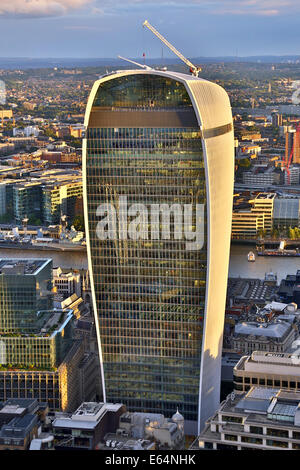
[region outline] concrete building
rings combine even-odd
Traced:
[[[67,215],[72,220],[75,215],[75,208],[77,200],[82,197],[83,191],[81,178],[74,179],[71,181],[56,181],[43,184],[41,189],[42,195],[43,221],[47,224],[55,224],[60,222],[61,215]]]
[[[274,201],[276,197],[276,193],[259,193],[253,201],[252,213],[259,215],[263,215],[264,219],[264,229],[267,234],[270,234],[273,226],[273,211]]]
[[[55,287],[58,294],[62,294],[64,299],[71,296],[72,294],[76,294],[79,298],[81,295],[81,283],[80,274],[72,272],[67,273],[63,273],[62,269],[59,267],[53,269],[53,282]]]
[[[298,164],[296,165],[294,164],[289,167],[289,175],[288,172],[286,172],[284,174],[284,184],[287,185],[299,185],[300,170],[300,166]],[[299,160],[300,162],[300,158],[299,156]]]
[[[151,70],[129,70],[106,75],[96,82],[89,97],[85,120],[87,133],[83,143],[84,195],[88,258],[102,367],[103,392],[109,401],[124,403],[135,411],[160,412],[169,417],[180,403],[190,434],[196,433],[219,402],[222,341],[230,242],[234,163],[234,146],[232,116],[228,96],[221,87],[202,79],[180,73]],[[196,204],[205,210],[202,219],[201,240],[193,251],[173,235],[170,239],[148,238],[146,229],[137,240],[99,239],[95,229],[100,220],[95,211],[100,204],[115,204],[118,209],[122,196],[128,197],[128,204],[137,203],[148,207],[152,204]]]
[[[246,394],[230,394],[217,411],[208,421],[204,430],[193,444],[190,449],[195,450],[209,449],[214,450],[245,450],[249,449],[264,450],[300,450],[300,393],[293,391],[285,391],[278,388],[268,388],[252,387]]]
[[[253,186],[263,188],[261,189],[267,188],[272,185],[280,183],[280,174],[271,167],[262,170],[248,171],[243,171],[243,183],[251,188]]]
[[[106,443],[116,441],[118,450],[123,450],[129,439],[140,442],[145,441],[151,443],[155,443],[155,449],[174,450],[184,449],[184,417],[177,411],[171,419],[167,419],[161,414],[134,412],[126,412],[121,415],[119,421],[119,426],[114,434],[106,434],[103,443],[97,446],[98,449],[106,449],[109,447],[115,449]]]
[[[274,201],[276,197],[276,193],[262,193],[264,192],[258,194],[255,198],[249,201],[249,207],[246,208],[234,207],[232,218],[232,238],[237,239],[243,238],[248,239],[255,239],[262,234],[270,234],[273,227],[273,213]]]
[[[300,356],[296,354],[284,353],[281,354],[261,351],[255,351],[249,356],[242,356],[235,366],[233,370],[234,389],[238,392],[246,392],[253,386],[280,388],[280,389],[300,392]]]
[[[298,336],[298,332],[296,326],[287,321],[276,320],[264,323],[256,322],[241,322],[236,324],[234,330],[234,334],[232,339],[232,343],[234,351],[245,354],[250,354],[254,351],[265,351],[283,353],[287,351]]]
[[[58,414],[52,423],[52,427],[56,442],[55,449],[68,449],[93,450],[96,446],[104,437],[109,432],[113,432],[118,427],[119,419],[126,409],[125,405],[119,404],[88,402],[83,402],[74,413],[66,414]]]
[[[32,439],[38,437],[40,433],[42,421],[47,413],[48,408],[46,403],[40,403],[34,399],[11,399],[0,404],[0,450],[28,450]]]

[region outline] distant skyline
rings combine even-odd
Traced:
[[[300,2],[296,0],[198,0],[161,0],[130,0],[122,3],[109,0],[0,0],[0,57],[23,57],[42,58],[46,57],[95,58],[117,57],[118,54],[129,57],[141,57],[145,51],[146,57],[172,57],[172,53],[155,38],[150,31],[142,27],[143,20],[147,19],[173,44],[187,57],[193,57],[279,55],[300,55]]]

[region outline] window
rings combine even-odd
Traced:
[[[254,426],[250,426],[250,433],[253,434],[263,434],[263,429],[262,427]]]
[[[288,432],[287,430],[275,429],[271,428],[267,428],[267,435],[275,436],[280,437],[288,437]]]
[[[242,383],[243,381],[243,377],[238,376],[234,375],[234,382],[238,383]]]
[[[272,440],[266,440],[266,444],[269,446],[275,447],[288,448],[288,442]]]
[[[225,434],[224,436],[225,440],[237,441],[237,436],[235,435]]]
[[[262,439],[258,438],[243,436],[242,435],[241,440],[242,442],[246,443],[250,443],[259,445],[263,443]]]
[[[222,415],[221,417],[222,421],[236,423],[241,423],[242,425],[243,419],[242,417],[232,416]]]

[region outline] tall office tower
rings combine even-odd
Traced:
[[[47,401],[51,409],[59,411],[74,410],[80,402],[86,399],[94,398],[95,392],[89,381],[96,383],[94,359],[91,355],[85,355],[83,340],[75,338],[74,329],[75,316],[72,309],[53,309],[52,288],[52,259],[0,259],[0,401],[4,401],[10,398],[37,398],[41,401]]]
[[[283,122],[283,118],[281,114],[277,113],[273,113],[272,116],[272,124],[274,127],[278,127],[282,126]]]
[[[288,163],[293,147],[295,131],[295,129],[288,129],[285,135],[285,159],[286,163]]]
[[[300,132],[298,131],[297,130],[294,134],[294,150],[293,159],[293,163],[298,164],[300,163]]]
[[[84,198],[89,265],[102,369],[102,380],[105,400],[124,403],[136,411],[161,412],[170,417],[178,407],[184,416],[186,433],[196,433],[218,406],[220,393],[220,366],[230,243],[234,165],[234,144],[231,108],[227,94],[217,85],[195,77],[179,73],[148,70],[130,70],[106,75],[95,83],[88,101],[85,123],[87,130],[83,151],[84,167]],[[192,219],[184,219],[185,229],[194,230],[184,239],[179,221],[187,206]],[[105,207],[109,228],[105,235],[101,231]],[[198,233],[198,240],[188,244],[186,238],[193,239]],[[138,235],[134,231],[137,226],[142,229]],[[115,230],[115,215],[119,229]],[[169,218],[164,217],[170,208]]]

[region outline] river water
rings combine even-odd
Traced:
[[[256,252],[254,247],[243,245],[232,245],[231,250],[229,272],[229,277],[258,278],[263,279],[266,272],[272,272],[276,274],[279,282],[289,274],[295,274],[300,267],[300,257],[283,258],[281,257],[268,257],[256,256],[256,262],[248,262],[247,255],[250,250]],[[30,250],[15,250],[2,248],[0,251],[0,258],[9,258],[13,257],[20,258],[52,258],[54,267],[59,266],[65,269],[74,269],[83,270],[88,268],[87,257],[84,252],[66,252]]]
[[[262,279],[264,278],[266,272],[272,272],[277,275],[278,283],[289,274],[296,274],[297,269],[300,269],[300,257],[271,257],[257,256],[255,247],[240,245],[231,245],[231,249],[229,271],[229,277],[257,278]],[[247,255],[249,251],[253,251],[256,256],[256,262],[248,262]]]

